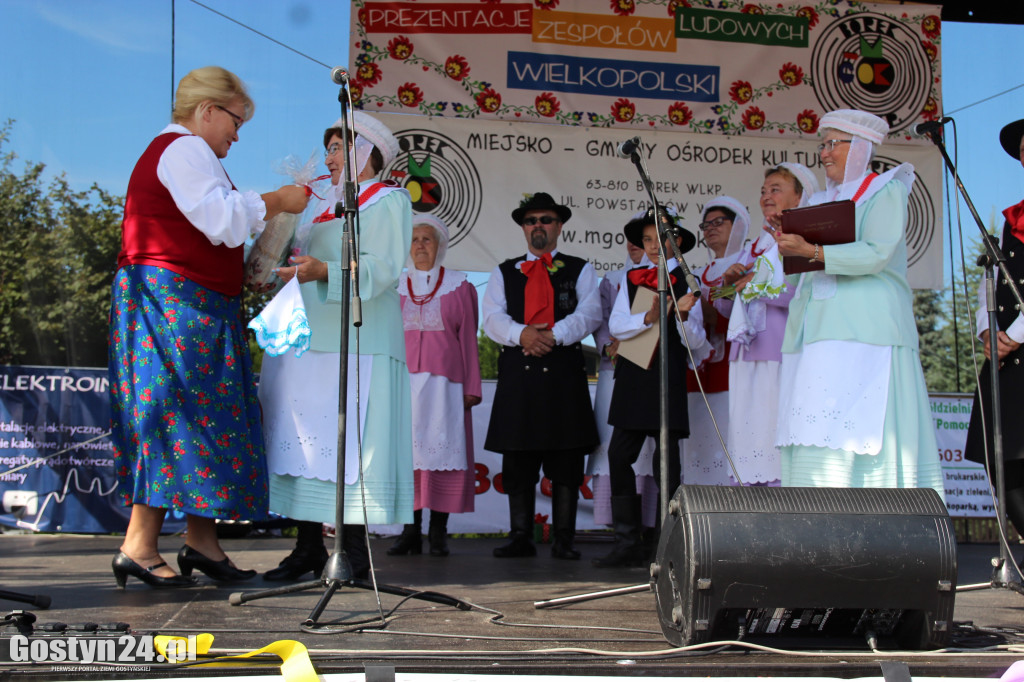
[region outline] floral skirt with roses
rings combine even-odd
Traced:
[[[114,444],[120,494],[124,503],[175,509],[201,517],[258,520],[267,516],[268,484],[257,396],[241,311],[241,297],[232,297],[207,289],[172,271],[155,266],[129,265],[117,271],[113,284],[110,323],[109,366],[111,401],[111,437]]]

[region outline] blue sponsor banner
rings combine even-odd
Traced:
[[[0,525],[49,532],[96,533],[124,532],[131,509],[122,504],[118,495],[112,443],[109,438],[109,403],[107,370],[103,368],[73,368],[0,366]],[[182,527],[183,515],[172,513],[167,516],[164,531],[174,532]]]
[[[719,102],[720,70],[718,66],[695,65],[676,63],[602,59],[509,51],[507,65],[507,87],[519,89],[550,91],[642,99],[684,100],[690,102]]]

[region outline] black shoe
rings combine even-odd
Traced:
[[[393,556],[400,555],[418,555],[422,554],[422,536],[419,524],[405,524],[403,531],[392,545],[386,551],[387,555]]]
[[[279,563],[279,566],[264,573],[263,578],[266,581],[276,582],[295,581],[307,573],[312,572],[314,580],[321,575],[328,558],[328,553],[322,545],[315,548],[297,547]]]
[[[551,552],[553,558],[565,560],[580,560],[581,553],[572,547],[575,538],[577,510],[579,491],[578,487],[561,484],[554,484],[552,493],[553,531],[554,540]]]
[[[212,579],[219,582],[233,582],[249,580],[258,573],[254,570],[241,570],[231,565],[227,557],[219,561],[214,561],[185,544],[179,551],[177,561],[183,576],[191,576],[193,569],[198,569]]]
[[[167,588],[186,587],[195,585],[197,581],[195,577],[179,575],[165,577],[154,575],[152,571],[168,564],[163,562],[144,568],[122,552],[118,552],[112,561],[112,568],[118,588],[125,589],[126,581],[128,575],[134,576],[151,587],[160,588]]]
[[[431,510],[430,523],[428,531],[429,551],[431,556],[443,557],[448,556],[450,552],[447,541],[447,521],[450,514]]]
[[[525,533],[512,532],[510,542],[500,547],[494,548],[493,552],[493,556],[499,558],[536,557],[536,548],[533,542],[529,539]]]
[[[346,524],[342,527],[344,533],[342,547],[348,559],[351,570],[351,578],[365,580],[369,578],[370,564],[370,558],[367,544],[366,527],[358,524]]]
[[[564,545],[556,540],[552,546],[551,553],[552,557],[556,559],[567,560],[579,560],[581,557],[581,553],[570,545]]]
[[[639,495],[630,494],[618,496],[613,495],[611,501],[616,544],[610,553],[603,557],[592,560],[594,567],[604,568],[631,566],[642,566],[647,556],[647,551],[641,536],[641,499]]]
[[[633,545],[623,544],[616,547],[608,554],[603,557],[592,559],[592,565],[601,568],[626,567],[638,567],[643,565],[645,561],[647,553],[643,545]]]

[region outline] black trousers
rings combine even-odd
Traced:
[[[660,470],[662,459],[660,448],[659,431],[632,430],[615,427],[608,447],[609,471],[611,478],[611,492],[613,496],[636,495],[636,475],[631,466],[637,461],[645,439],[649,436],[654,438],[656,445],[654,463],[655,480],[660,486]],[[679,440],[686,436],[686,432],[669,430],[669,443],[668,472],[670,489],[668,495],[673,495],[681,480],[681,466]]]
[[[577,488],[584,482],[584,452],[561,451],[518,451],[514,453],[504,453],[502,459],[502,485],[506,494],[513,494],[534,488],[540,479],[539,472],[543,469],[544,475],[554,483]]]

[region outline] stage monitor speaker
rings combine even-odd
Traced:
[[[751,641],[787,648],[863,647],[871,635],[885,648],[918,649],[945,647],[952,622],[957,571],[955,531],[941,498],[932,489],[849,489],[694,486],[680,486],[670,503],[651,573],[662,631],[669,642],[678,646],[743,637]]]

